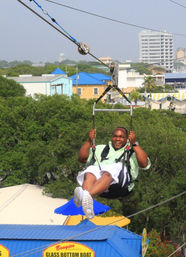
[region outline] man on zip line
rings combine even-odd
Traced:
[[[77,175],[77,181],[80,186],[75,188],[74,193],[74,201],[77,207],[82,205],[84,213],[88,219],[94,218],[93,201],[92,197],[99,195],[108,198],[117,198],[120,196],[126,196],[131,192],[134,186],[134,180],[138,177],[139,168],[146,170],[150,168],[151,164],[147,155],[136,140],[136,134],[131,130],[128,136],[128,133],[125,127],[118,127],[113,130],[112,141],[107,144],[109,145],[97,145],[94,154],[92,148],[93,140],[96,136],[96,130],[92,129],[89,133],[89,138],[82,146],[80,150],[78,160],[83,163],[87,163],[88,167]],[[131,143],[132,148],[129,147]]]

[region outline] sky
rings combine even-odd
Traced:
[[[80,12],[43,0],[35,0],[50,16],[54,18],[60,26],[79,42],[83,42],[89,45],[90,51],[95,57],[110,57],[121,62],[128,60],[133,62],[137,62],[139,57],[138,44],[138,34],[143,29],[138,27],[143,27],[155,30],[165,31],[173,33],[174,53],[178,47],[186,48],[186,32],[185,28],[186,20],[186,0],[117,0],[113,1],[109,0],[52,0],[54,2],[93,13],[123,22],[121,23],[115,22]],[[36,63],[41,62],[53,62],[58,61],[59,54],[63,53],[65,58],[77,61],[96,61],[91,55],[80,55],[76,45],[38,17],[24,6],[17,0],[0,0],[0,8],[1,12],[0,19],[0,60],[12,61],[16,60],[20,61],[29,60]],[[27,0],[20,0],[39,14],[52,23],[48,16],[44,14],[40,8],[33,1]],[[134,24],[132,26],[123,23]]]

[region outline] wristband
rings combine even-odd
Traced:
[[[139,143],[137,141],[133,144],[132,145],[133,147],[138,146],[139,146]]]

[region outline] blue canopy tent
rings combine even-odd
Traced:
[[[76,215],[85,215],[83,211],[82,206],[78,207],[74,204],[74,198],[73,198],[65,204],[55,209],[54,211],[56,214],[69,215],[73,216]],[[95,215],[99,215],[104,213],[111,209],[110,208],[110,207],[103,204],[95,200],[93,200],[93,206]]]

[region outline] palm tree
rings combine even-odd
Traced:
[[[146,76],[144,79],[143,86],[144,84],[145,90],[144,94],[145,100],[145,107],[147,103],[147,92],[151,93],[150,92],[152,91],[150,90],[156,87],[155,80],[154,78],[150,76]],[[150,102],[148,105],[150,106]],[[148,100],[149,102],[149,99]]]
[[[142,98],[141,94],[137,91],[132,91],[130,94],[130,100],[134,100],[135,104],[136,105],[137,105],[137,101],[140,100],[142,100]]]
[[[151,92],[151,89],[155,87],[156,86],[155,81],[155,79],[154,78],[150,76],[146,76],[144,79],[143,86],[144,84],[145,90],[145,97],[147,92]]]

